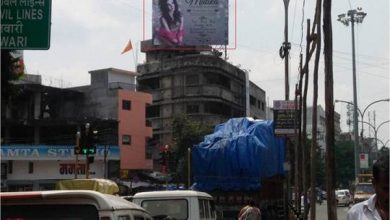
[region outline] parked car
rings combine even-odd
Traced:
[[[340,205],[349,206],[350,203],[352,203],[352,197],[350,191],[347,189],[340,189],[342,190],[337,190],[335,191],[336,195],[336,199],[337,205]]]
[[[1,203],[1,219],[55,219],[59,220],[66,219],[92,220],[99,219],[105,219],[109,220],[120,219],[133,219],[152,220],[151,215],[144,209],[137,205],[119,197],[90,190],[53,190],[49,191],[10,192],[4,192],[0,193]]]
[[[189,190],[175,190],[171,191],[160,191],[146,192],[136,193],[133,197],[133,202],[139,205],[148,211],[152,215],[154,219],[171,219],[183,220],[187,219],[192,220],[216,220],[216,212],[213,197],[207,193]]]

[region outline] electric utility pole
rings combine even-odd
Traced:
[[[323,17],[324,48],[324,55],[325,77],[325,104],[326,126],[326,151],[327,159],[326,157],[327,195],[327,204],[328,220],[337,220],[335,191],[335,151],[334,128],[334,106],[333,102],[334,98],[333,91],[333,48],[331,10],[332,0],[324,0],[323,5],[324,12]],[[315,203],[313,200],[313,204]]]

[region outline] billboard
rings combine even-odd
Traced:
[[[295,101],[275,100],[274,101],[273,105],[274,123],[274,131],[275,135],[280,136],[293,136],[297,133],[300,126],[300,119],[295,103]]]
[[[229,15],[228,0],[153,0],[152,9],[152,32],[153,44],[156,45],[169,48],[180,46],[220,45],[228,45],[228,19]]]

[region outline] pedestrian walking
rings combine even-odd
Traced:
[[[250,200],[246,206],[241,209],[238,216],[238,220],[261,220],[261,213],[260,209],[255,206],[255,202],[252,200]]]

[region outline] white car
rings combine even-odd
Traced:
[[[336,199],[337,205],[341,205],[348,206],[352,201],[351,193],[350,193],[348,189],[340,189],[342,190],[337,190],[335,191],[336,195]]]
[[[164,219],[169,217],[175,219],[205,220],[215,220],[217,219],[215,206],[213,197],[207,193],[189,190],[175,190],[171,191],[162,191],[144,192],[136,193],[133,197],[133,202],[139,205],[149,212],[153,217],[155,219]]]
[[[0,193],[1,205],[1,219],[54,219],[58,220],[73,219],[103,219],[107,220],[122,219],[134,219],[151,220],[153,219],[146,210],[137,205],[119,197],[90,190],[52,190],[50,191],[9,192],[4,192]]]

